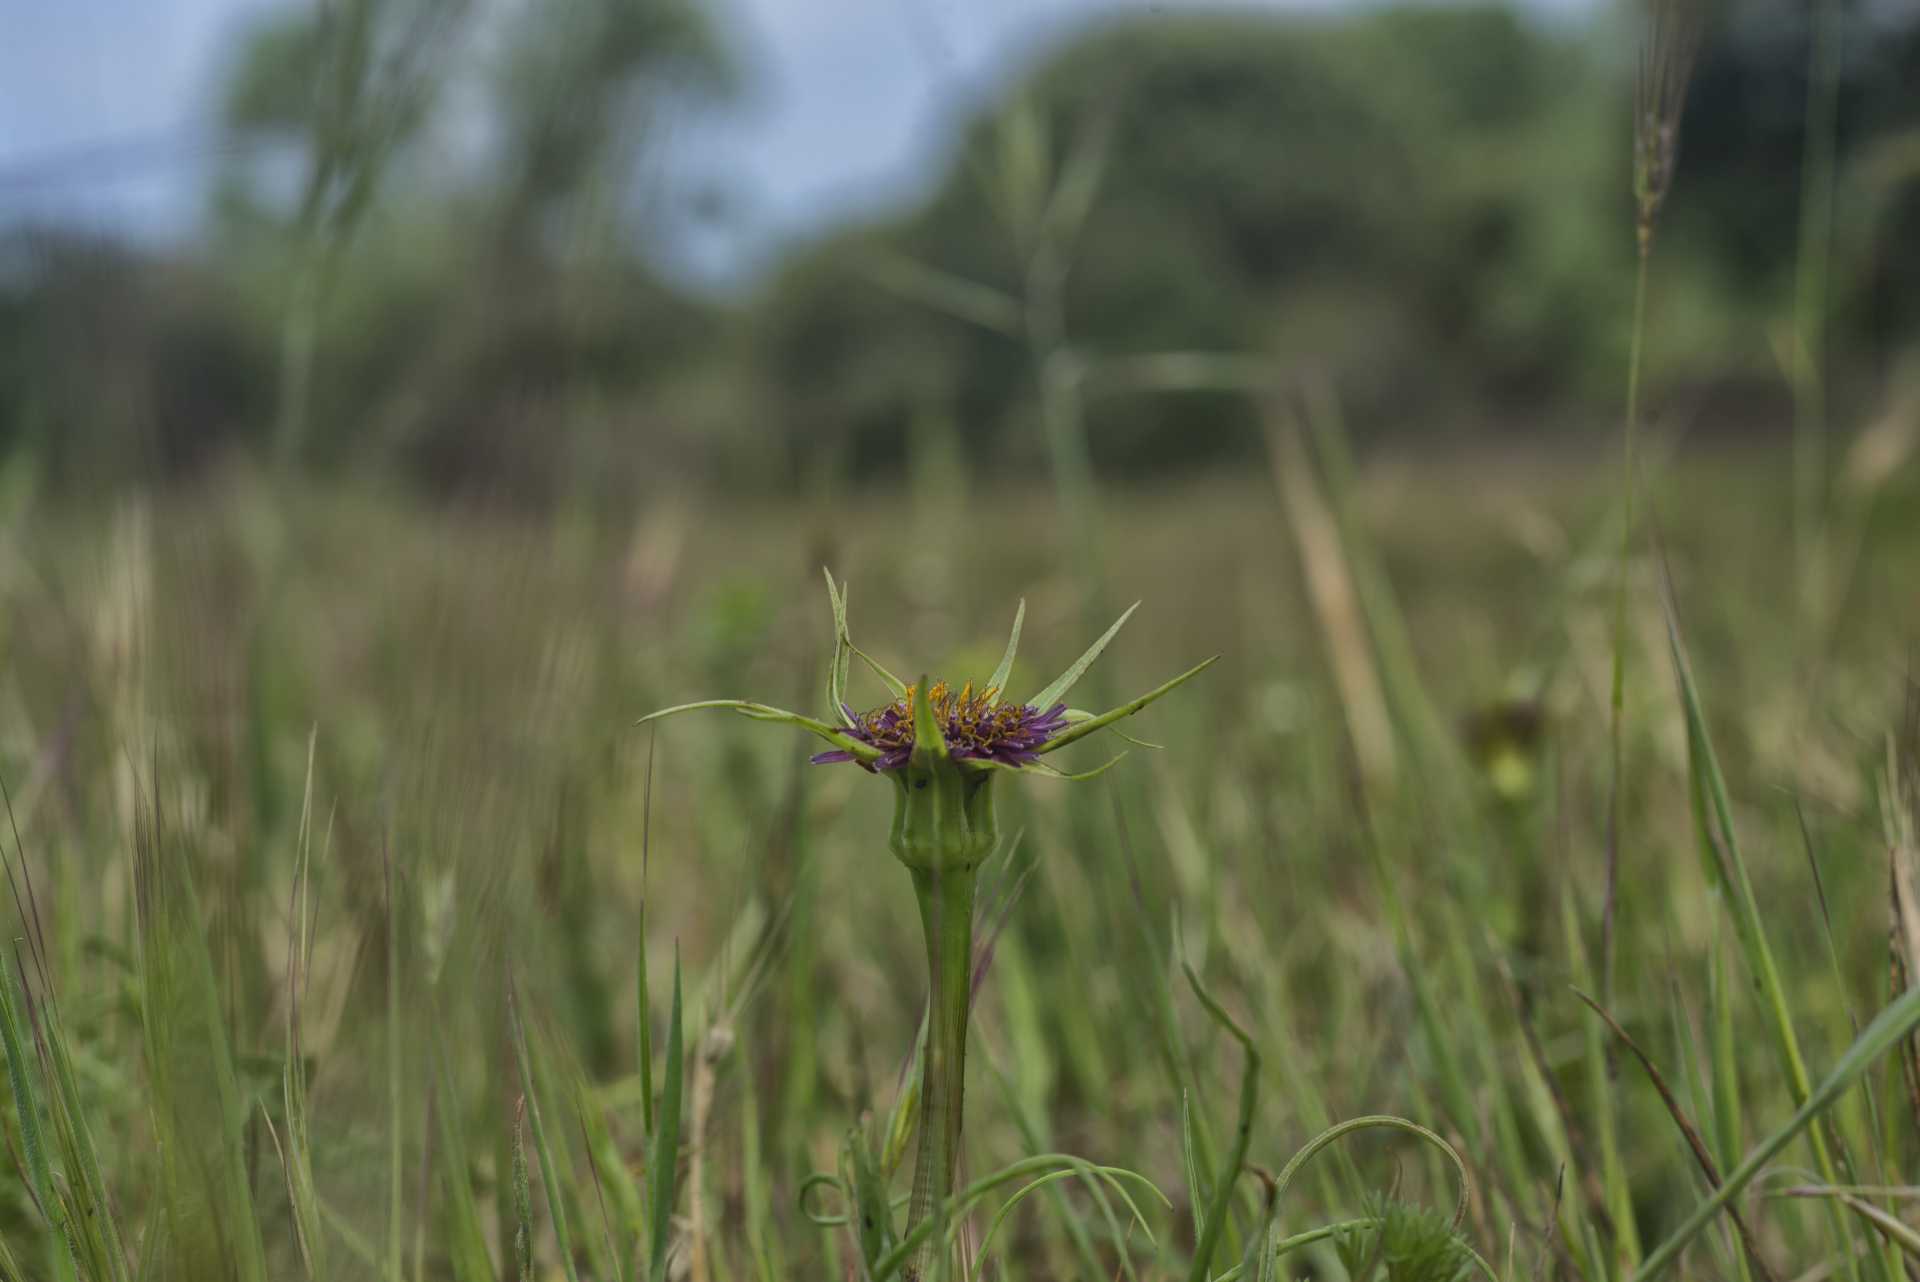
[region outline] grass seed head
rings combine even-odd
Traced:
[[[1636,232],[1639,251],[1644,254],[1650,249],[1660,210],[1670,189],[1678,157],[1682,116],[1703,30],[1703,0],[1642,0],[1643,16],[1634,94],[1633,185],[1636,207]]]

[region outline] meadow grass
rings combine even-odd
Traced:
[[[923,1003],[916,914],[857,771],[806,767],[806,746],[733,721],[629,725],[692,690],[764,691],[812,708],[832,649],[817,560],[861,584],[865,641],[887,663],[986,674],[1014,599],[1030,601],[1015,687],[1065,666],[1082,610],[1069,530],[1020,494],[979,500],[991,546],[950,554],[944,598],[914,597],[926,550],[901,545],[913,500],[650,516],[636,528],[417,511],[365,492],[282,493],[235,475],[194,494],[20,515],[6,574],[10,917],[0,1272],[12,1277],[767,1278],[860,1276],[857,1211],[899,1197],[912,1118],[909,1061]],[[1907,934],[1888,934],[1890,884],[1909,901],[1915,790],[1907,648],[1919,615],[1911,477],[1879,495],[1833,627],[1817,714],[1804,717],[1779,568],[1792,563],[1791,479],[1773,454],[1699,450],[1662,459],[1644,497],[1663,555],[1634,558],[1612,1017],[1665,1077],[1665,1099],[1574,990],[1595,996],[1606,875],[1617,509],[1602,461],[1520,454],[1315,468],[1334,551],[1372,649],[1392,774],[1361,761],[1293,523],[1275,488],[1247,480],[1107,498],[1111,574],[1150,602],[1103,659],[1129,685],[1217,648],[1221,664],[1137,723],[1155,744],[1078,790],[1040,780],[1003,798],[992,954],[975,1006],[957,1257],[983,1277],[1239,1277],[1381,1268],[1427,1206],[1436,1267],[1478,1268],[1440,1245],[1465,1177],[1461,1238],[1498,1277],[1897,1272],[1915,1116],[1904,1023],[1874,1022],[1913,972]],[[1431,1131],[1352,1130],[1282,1181],[1288,1159],[1344,1120],[1384,1115]],[[1718,1172],[1716,1193],[1669,1109],[1686,1115]],[[1727,1219],[1696,1212],[1710,1196],[1738,1206],[1751,1251]]]
[[[1825,5],[1812,85],[1791,450],[1685,445],[1685,425],[1648,416],[1639,371],[1657,324],[1654,230],[1674,172],[1696,12],[1657,0],[1635,100],[1632,227],[1638,243],[1621,472],[1573,447],[1351,458],[1332,391],[1243,352],[1083,353],[1067,330],[1063,289],[1104,168],[1111,119],[1098,115],[1054,158],[1033,108],[1009,110],[979,171],[1024,272],[1018,297],[908,261],[876,261],[873,282],[1025,346],[1048,485],[963,494],[951,426],[931,410],[915,428],[905,490],[804,502],[654,501],[632,527],[569,509],[544,517],[418,507],[388,493],[234,470],[168,493],[0,513],[0,750],[9,946],[0,959],[0,1119],[12,1178],[0,1182],[0,1282],[241,1279],[1174,1279],[1649,1279],[1663,1275],[1898,1282],[1920,1258],[1909,1173],[1920,1145],[1919,692],[1910,665],[1920,553],[1913,433],[1867,433],[1833,470],[1821,370],[1836,11]],[[710,692],[814,712],[850,685],[844,595],[818,601],[818,568],[861,586],[863,641],[889,667],[1024,688],[1121,595],[1152,602],[1108,654],[1102,692],[1224,658],[1129,729],[1154,741],[1076,791],[1045,779],[1000,795],[999,840],[961,897],[911,900],[861,772],[808,766],[806,742],[727,721],[634,725],[640,714]],[[1087,439],[1095,395],[1245,393],[1264,409],[1273,478],[1102,491]],[[308,378],[294,306],[280,435],[297,440]],[[995,670],[999,624],[1023,597],[1024,644]],[[909,1212],[904,1157],[922,1141]]]

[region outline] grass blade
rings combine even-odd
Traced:
[[[1920,1025],[1920,989],[1910,990],[1882,1011],[1841,1057],[1830,1074],[1808,1096],[1789,1121],[1769,1135],[1729,1174],[1722,1186],[1701,1204],[1664,1243],[1649,1253],[1634,1276],[1637,1282],[1649,1282],[1674,1263],[1681,1250],[1762,1171],[1797,1135],[1815,1122],[1872,1063]]]
[[[579,1282],[565,1203],[565,1191],[561,1184],[548,1134],[544,1126],[528,1039],[511,991],[509,995],[509,1020],[522,1087],[527,1120],[533,1136],[549,1213],[563,1266],[569,1282]]]
[[[664,1085],[650,1166],[648,1185],[652,1211],[648,1278],[663,1278],[670,1237],[672,1209],[676,1193],[684,1051],[681,967],[676,949],[673,995],[667,1044]]]

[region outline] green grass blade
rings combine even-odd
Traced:
[[[509,999],[509,1015],[515,1053],[523,1089],[528,1123],[532,1133],[551,1220],[562,1263],[569,1282],[579,1282],[565,1202],[565,1194],[543,1119],[528,1038],[511,995]]]
[[[651,1202],[651,1225],[648,1278],[662,1279],[670,1240],[671,1214],[675,1199],[680,1131],[684,1044],[681,969],[676,949],[673,995],[667,1044],[664,1086],[649,1173],[648,1189]]]
[[[5,1050],[9,1083],[14,1102],[31,1190],[42,1211],[58,1230],[57,1207],[52,1198],[52,1181],[40,1119],[40,1111],[21,1032],[20,1008],[16,1001],[13,974],[4,957],[0,955],[0,1044]]]
[[[637,1056],[642,1105],[643,1135],[650,1137],[654,1129],[652,1042],[650,1011],[650,991],[644,921],[644,897],[643,899],[640,947],[637,951],[637,995],[636,999],[637,1037]]]
[[[1867,1068],[1920,1025],[1920,989],[1912,989],[1882,1011],[1843,1054],[1829,1075],[1814,1089],[1790,1119],[1753,1149],[1735,1169],[1728,1173],[1722,1187],[1700,1204],[1668,1239],[1647,1255],[1635,1276],[1636,1282],[1649,1282],[1674,1263],[1680,1252],[1797,1136],[1815,1122]]]
[[[1809,1100],[1810,1079],[1794,1028],[1791,1005],[1766,935],[1733,818],[1729,795],[1679,627],[1677,609],[1669,582],[1663,600],[1670,647],[1685,716],[1691,796],[1704,860],[1729,902],[1740,947],[1762,997],[1775,1047],[1786,1074],[1793,1103],[1801,1107]],[[1822,1126],[1813,1126],[1808,1135],[1818,1169],[1828,1184],[1843,1183],[1844,1151],[1837,1160]],[[1830,1207],[1831,1221],[1839,1240],[1846,1245],[1850,1275],[1858,1276],[1852,1250],[1855,1238],[1849,1223]]]
[[[512,1134],[511,1185],[516,1228],[513,1241],[517,1282],[533,1282],[533,1219],[528,1165],[526,1160],[524,1136],[527,1097],[523,1094],[516,1109]]]
[[[439,1106],[434,1110],[439,1151],[438,1162],[448,1212],[444,1244],[456,1282],[495,1282],[495,1275],[472,1185],[470,1159],[459,1096],[437,1031],[432,1043]]]
[[[1234,1143],[1217,1176],[1204,1227],[1196,1233],[1197,1243],[1188,1282],[1205,1282],[1211,1272],[1211,1260],[1227,1219],[1235,1188],[1250,1144],[1253,1119],[1257,1104],[1261,1057],[1252,1039],[1226,1012],[1205,988],[1190,965],[1183,962],[1183,969],[1192,988],[1209,1015],[1242,1047],[1244,1062]]]

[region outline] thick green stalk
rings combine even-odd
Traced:
[[[973,911],[977,873],[972,867],[938,871],[912,869],[926,943],[930,990],[929,1019],[922,1068],[920,1141],[907,1226],[910,1231],[945,1201],[955,1185],[963,1111],[966,1042],[970,1012]],[[907,1273],[908,1278],[927,1277],[945,1234],[938,1228],[922,1246]]]
[[[914,700],[915,744],[907,767],[890,773],[898,791],[889,847],[913,875],[927,946],[930,997],[928,1028],[922,1066],[920,1147],[908,1222],[910,1233],[944,1204],[954,1184],[962,1120],[965,1045],[971,998],[973,909],[978,869],[995,848],[998,835],[989,773],[971,771],[951,758],[927,698]],[[944,1257],[944,1227],[936,1224],[916,1250],[905,1276],[912,1282],[927,1277],[930,1264]],[[930,689],[924,674],[914,690]]]

